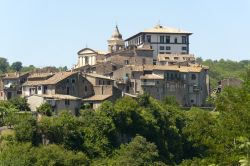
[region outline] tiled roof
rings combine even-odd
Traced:
[[[70,76],[75,74],[78,72],[58,72],[60,73],[55,73],[55,75],[54,75],[48,79],[43,82],[43,84],[55,84],[63,80],[64,79],[65,79]]]
[[[28,78],[28,79],[31,78],[44,78],[54,75],[53,73],[32,73]]]
[[[107,99],[113,95],[95,95],[93,96],[92,96],[88,98],[83,99],[83,101],[102,101],[106,99]]]
[[[16,73],[5,73],[3,79],[16,79],[29,73],[25,72],[20,73],[14,72]]]
[[[187,72],[201,72],[203,68],[201,67],[203,66],[180,66],[174,65],[176,66],[161,65],[163,66],[159,65],[155,65],[157,66],[154,66],[154,70],[163,70],[172,71]]]
[[[53,76],[46,80],[32,81],[28,81],[22,85],[26,86],[42,85],[52,85],[57,83],[78,72],[57,72],[59,73],[55,73]]]
[[[140,77],[140,79],[150,79],[154,80],[159,79],[165,79],[163,77],[155,74],[147,74],[145,75]]]
[[[208,69],[208,67],[206,66],[199,65],[195,64],[197,65],[184,66],[172,65],[171,66],[167,65],[152,65],[138,66],[132,65],[130,66],[132,71],[137,71],[154,70],[162,70],[171,71],[188,72],[201,72],[203,68],[204,69]]]
[[[88,76],[98,78],[106,79],[113,80],[112,78],[101,75],[94,73],[89,73],[85,75]]]
[[[44,81],[38,80],[40,81],[27,81],[22,85],[25,86],[33,86],[42,85]]]
[[[40,96],[45,98],[54,99],[58,99],[61,100],[59,99],[73,100],[80,100],[82,99],[74,96],[68,95],[58,94],[54,94],[52,95],[37,95],[35,96]]]
[[[147,29],[142,32],[151,33],[166,33],[181,34],[191,34],[191,33],[180,29],[169,27],[165,27],[160,25],[156,25],[155,27],[148,29]]]

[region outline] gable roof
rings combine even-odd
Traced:
[[[12,73],[5,73],[3,79],[17,79],[23,76],[27,75],[27,77],[29,73],[28,72],[24,72],[18,73],[20,72],[16,72]]]
[[[113,79],[112,78],[101,75],[94,73],[87,73],[86,76],[88,76],[96,78],[106,79],[111,80],[115,80]]]
[[[40,81],[42,80],[36,81],[27,81],[25,84],[24,82],[24,86],[42,85],[52,85],[57,83],[77,73],[78,72],[58,72],[60,73],[55,73],[53,76],[46,80]]]
[[[83,99],[83,101],[102,101],[107,99],[113,95],[95,95],[93,96],[92,96],[88,98]]]

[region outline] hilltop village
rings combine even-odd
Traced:
[[[36,111],[37,107],[46,102],[50,104],[56,113],[61,110],[68,110],[75,114],[83,105],[88,105],[95,110],[100,106],[102,102],[108,100],[113,102],[117,99],[126,96],[136,98],[141,94],[146,93],[159,100],[163,100],[167,96],[174,96],[181,106],[189,107],[194,106],[202,107],[206,105],[206,100],[209,94],[209,84],[208,67],[202,65],[196,62],[195,56],[189,52],[189,38],[192,33],[178,29],[156,25],[156,26],[138,33],[124,40],[117,26],[108,41],[108,47],[107,51],[96,50],[89,48],[84,48],[79,51],[76,65],[70,71],[53,73],[36,72],[24,73],[7,73],[1,76],[0,81],[0,100],[9,100],[16,97],[25,97],[32,111]]]

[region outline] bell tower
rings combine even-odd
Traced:
[[[108,41],[108,51],[111,52],[115,52],[119,50],[123,50],[121,49],[125,48],[125,43],[123,39],[122,40],[122,35],[120,33],[117,24],[115,28],[115,29],[111,37]]]

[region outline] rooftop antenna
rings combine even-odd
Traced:
[[[85,48],[88,48],[87,42],[85,45]]]

